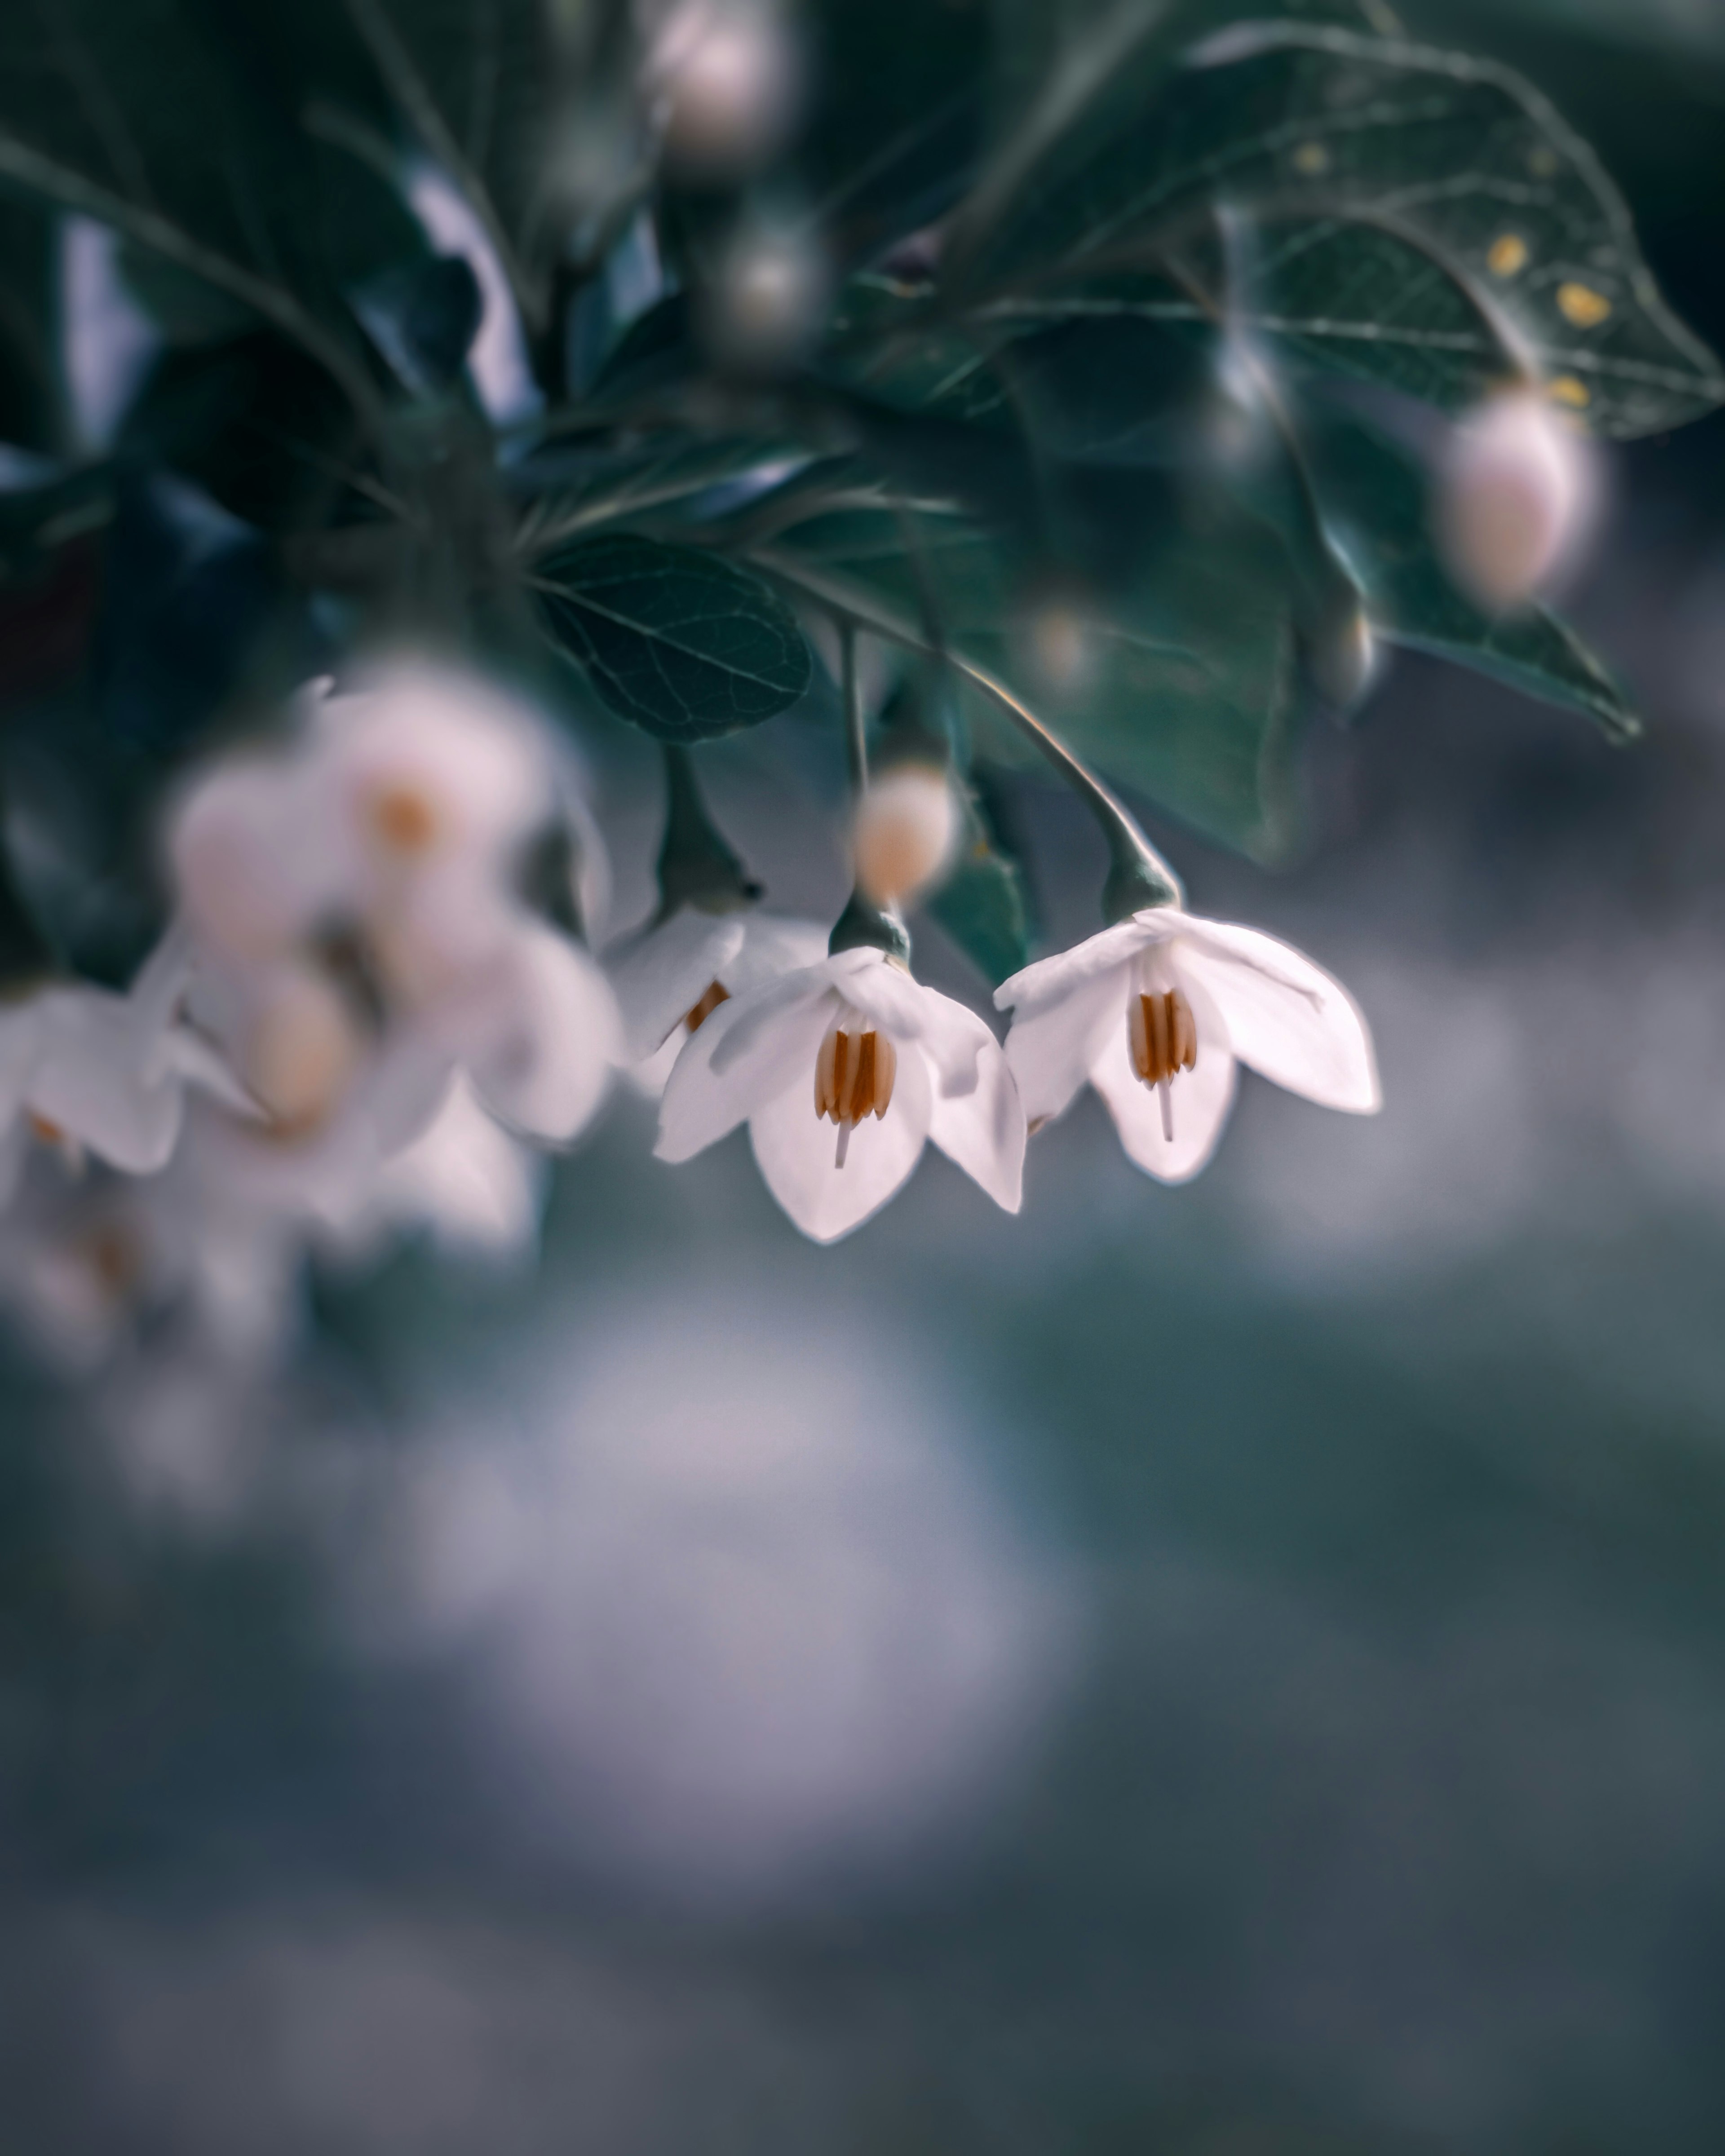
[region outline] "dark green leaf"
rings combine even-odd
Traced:
[[[369,393],[323,244],[319,192],[305,136],[277,90],[264,31],[273,18],[204,0],[128,0],[122,7],[88,0],[52,0],[50,6],[0,11],[0,184],[111,225],[127,240],[256,312],[319,359],[364,403]]]
[[[918,8],[913,18],[873,0],[817,0],[807,11],[817,95],[795,161],[798,181],[821,216],[827,244],[836,259],[846,264],[870,259],[893,242],[931,223],[949,208],[973,171],[981,138],[988,29],[988,10],[974,5]]]
[[[1004,844],[984,796],[971,798],[961,852],[953,870],[927,905],[927,911],[990,982],[996,985],[1030,962],[1030,917],[1024,874],[1014,853]]]
[[[620,534],[577,542],[545,560],[533,581],[552,636],[582,663],[599,695],[612,709],[663,741],[690,742],[730,732],[772,717],[798,701],[808,685],[811,662],[800,629],[783,602],[757,579],[717,557],[632,535]]]
[[[884,615],[925,644],[978,663],[1010,686],[1088,762],[1207,833],[1260,858],[1286,853],[1296,832],[1293,759],[1297,702],[1288,557],[1273,531],[1219,498],[1194,504],[1135,474],[1088,474],[1081,495],[1068,495],[1062,552],[1053,562],[957,512],[882,505],[815,516],[779,534],[764,558],[792,582],[802,576],[868,619]],[[1034,757],[985,697],[969,697],[969,716],[992,756],[1020,763]]]
[[[55,354],[56,230],[39,208],[0,197],[0,444],[49,455],[64,448],[64,415]]]
[[[291,343],[264,330],[222,346],[167,351],[157,361],[125,420],[118,446],[122,455],[167,464],[198,484],[236,516],[271,531],[303,530],[330,521],[338,509],[352,506],[350,490],[362,442],[352,410],[327,374]]]
[[[1543,700],[1579,709],[1594,716],[1612,739],[1629,739],[1640,731],[1639,721],[1623,689],[1568,626],[1541,607],[1530,607],[1493,618],[1461,593],[1445,573],[1433,543],[1424,475],[1413,460],[1375,431],[1361,424],[1337,422],[1317,434],[1318,475],[1326,513],[1367,588],[1375,620],[1392,640],[1457,661]]]
[[[424,147],[459,186],[484,223],[526,314],[536,326],[543,321],[547,300],[545,267],[557,233],[547,214],[559,95],[557,56],[552,37],[552,10],[538,0],[344,0],[397,106]]]
[[[1047,307],[1204,313],[1233,300],[1241,321],[1314,357],[1459,406],[1525,354],[1599,432],[1630,437],[1696,418],[1725,397],[1717,362],[1665,307],[1640,254],[1625,205],[1591,153],[1531,87],[1497,64],[1332,28],[1261,22],[1225,30],[1183,69],[1154,115],[1147,115],[1129,74],[1105,83],[1021,181],[1009,208],[968,258],[965,282],[973,305],[990,294],[1009,310],[1034,296]],[[1202,253],[1219,199],[1258,235],[1245,292],[1178,300],[1134,281],[1161,264]]]

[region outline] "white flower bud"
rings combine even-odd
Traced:
[[[703,321],[707,339],[716,357],[728,364],[753,372],[772,372],[793,362],[817,334],[828,289],[827,264],[809,240],[790,232],[768,229],[747,233],[732,246],[706,296]]]
[[[1567,564],[1587,526],[1594,493],[1584,441],[1535,391],[1511,392],[1489,400],[1456,430],[1448,447],[1440,477],[1435,530],[1445,562],[1457,582],[1479,604],[1496,611],[1529,602]]]
[[[907,763],[887,771],[865,790],[856,810],[854,834],[855,869],[859,888],[877,906],[906,903],[935,881],[948,865],[958,843],[962,825],[960,805],[945,772],[931,764]]]
[[[304,966],[280,968],[263,988],[244,1029],[239,1061],[244,1083],[280,1129],[292,1133],[320,1127],[340,1103],[357,1071],[363,1048],[356,1024],[339,989],[327,978]]]
[[[802,73],[795,45],[783,22],[768,8],[737,0],[713,8],[697,3],[675,13],[660,38],[649,73],[662,87],[665,101],[665,139],[667,153],[676,166],[690,174],[714,178],[735,176],[763,163],[782,146],[794,124],[801,101]]]

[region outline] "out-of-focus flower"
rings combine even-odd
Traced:
[[[1242,1061],[1285,1088],[1324,1106],[1353,1113],[1373,1113],[1382,1102],[1370,1038],[1363,1017],[1343,987],[1294,948],[1252,929],[1201,920],[1173,906],[1142,910],[1069,951],[1024,968],[997,989],[996,1005],[1014,1014],[1005,1052],[1032,1128],[1062,1113],[1086,1079],[1105,1099],[1130,1158],[1158,1179],[1178,1183],[1198,1173],[1214,1149],[1234,1096],[1235,1061]]]
[[[242,1105],[244,1097],[222,1057],[183,1021],[182,1006],[193,969],[185,939],[172,933],[146,963],[130,991],[122,996],[85,984],[50,982],[0,1006],[0,1199],[9,1191],[32,1137],[78,1158],[84,1152],[134,1174],[150,1173],[168,1160],[180,1132],[187,1083],[199,1083]]]
[[[531,1249],[536,1237],[546,1169],[542,1157],[509,1134],[486,1112],[469,1082],[458,1073],[433,1123],[407,1147],[389,1158],[372,1181],[360,1211],[330,1225],[329,1246],[363,1256],[398,1231],[423,1230],[445,1254],[507,1259]]]
[[[1443,558],[1459,583],[1482,605],[1497,611],[1527,603],[1567,567],[1589,527],[1596,490],[1587,443],[1575,423],[1562,416],[1534,389],[1509,392],[1488,399],[1457,429],[1448,444],[1440,475],[1435,522]]]
[[[780,9],[759,0],[689,0],[671,12],[654,43],[647,69],[647,82],[660,106],[665,152],[674,166],[691,177],[713,179],[738,176],[768,161],[786,141],[800,113],[803,79],[800,50]]]
[[[877,906],[906,906],[935,882],[951,861],[963,830],[963,810],[946,770],[922,761],[906,761],[871,778],[858,799],[854,821],[853,849],[856,880],[860,890]]]
[[[814,922],[783,918],[742,906],[721,912],[687,905],[636,935],[608,963],[621,1013],[632,1079],[649,1094],[660,1092],[685,1043],[722,1004],[786,973],[815,964],[826,954],[827,932]]]
[[[525,1134],[552,1144],[569,1142],[595,1112],[622,1050],[611,990],[588,952],[527,904],[526,871],[536,844],[570,801],[566,780],[535,717],[491,685],[456,671],[409,661],[383,669],[352,694],[313,693],[303,701],[300,734],[282,753],[218,766],[181,807],[170,846],[187,920],[225,978],[208,993],[214,1025],[238,1040],[249,1084],[276,1124],[274,1139],[300,1137],[340,1112],[369,1064],[393,1057],[466,1071],[492,1113]],[[558,909],[587,913],[566,873]],[[442,1093],[437,1084],[420,1088],[429,1116]],[[598,858],[590,834],[581,852],[589,870]]]
[[[904,966],[875,948],[846,949],[729,1000],[711,1014],[688,1043],[665,1087],[656,1152],[666,1161],[685,1161],[747,1120],[756,1159],[774,1196],[803,1232],[824,1243],[847,1234],[882,1206],[907,1179],[930,1138],[1005,1209],[1016,1212],[1020,1199],[1025,1119],[999,1046],[983,1022],[957,1003],[916,982]]]

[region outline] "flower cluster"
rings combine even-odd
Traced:
[[[529,702],[461,670],[408,657],[301,691],[274,739],[229,752],[183,793],[166,835],[176,906],[171,931],[126,996],[47,979],[0,1012],[0,1169],[11,1204],[0,1235],[0,1285],[39,1332],[77,1357],[98,1359],[129,1325],[169,1304],[193,1312],[211,1336],[254,1344],[275,1337],[305,1251],[362,1252],[408,1226],[456,1248],[515,1251],[535,1235],[543,1150],[567,1145],[588,1125],[619,1070],[660,1098],[658,1156],[683,1162],[745,1122],[765,1182],[798,1227],[821,1243],[847,1235],[892,1197],[931,1141],[1007,1211],[1019,1208],[1027,1134],[1064,1111],[1086,1079],[1101,1093],[1132,1160],[1165,1182],[1190,1177],[1216,1146],[1240,1062],[1326,1106],[1367,1112],[1378,1103],[1369,1036],[1346,992],[1301,955],[1252,930],[1199,921],[1152,879],[1105,932],[1005,981],[994,999],[1012,1020],[1004,1045],[983,1016],[916,979],[893,891],[862,882],[836,927],[773,916],[708,819],[686,754],[672,752],[660,911],[642,930],[604,944],[605,855],[572,762]],[[938,852],[921,841],[927,803],[864,780],[858,826],[873,861],[903,858],[918,888]],[[902,798],[914,829],[885,831]]]

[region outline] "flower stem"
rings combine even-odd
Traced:
[[[896,613],[850,583],[812,569],[794,557],[770,547],[757,550],[751,557],[757,566],[823,604],[844,629],[862,626],[906,648],[942,660],[978,687],[1038,748],[1085,803],[1102,830],[1110,853],[1110,869],[1101,898],[1105,918],[1111,923],[1143,909],[1184,901],[1178,878],[1150,843],[1126,806],[999,676],[949,646],[942,647]]]
[[[660,921],[668,918],[683,906],[693,905],[716,912],[732,911],[762,896],[762,886],[748,876],[743,865],[713,824],[699,788],[690,751],[679,744],[662,744],[666,783],[666,819],[657,870],[660,894]]]

